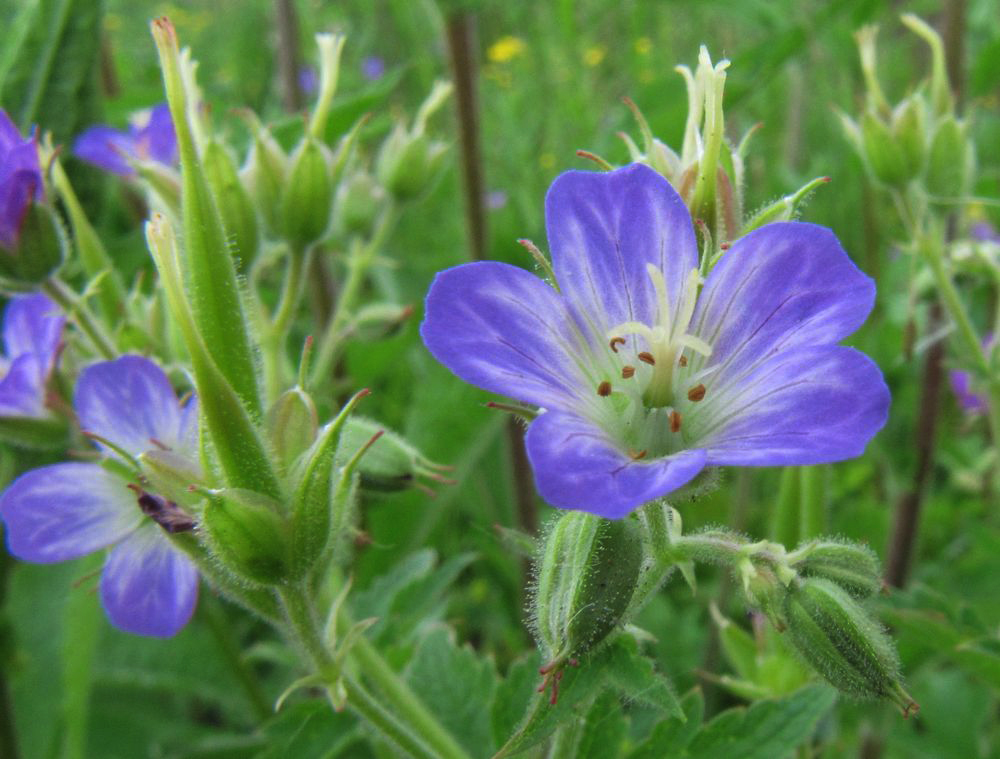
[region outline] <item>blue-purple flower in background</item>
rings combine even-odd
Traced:
[[[540,494],[553,505],[617,518],[692,481],[706,466],[766,466],[815,464],[858,456],[886,420],[890,397],[879,368],[861,352],[836,344],[861,326],[874,304],[874,282],[855,267],[830,231],[812,224],[787,222],[767,225],[736,241],[702,282],[695,234],[687,207],[665,179],[641,164],[606,173],[570,171],[557,178],[546,197],[546,223],[556,282],[547,283],[520,268],[497,262],[470,263],[439,273],[429,291],[421,334],[431,353],[459,377],[482,388],[537,406],[542,410],[527,431],[526,444]]]
[[[165,455],[197,472],[197,404],[193,399],[182,405],[163,371],[148,359],[128,355],[113,361],[94,364],[81,373],[76,388],[74,404],[82,429],[94,436],[106,460],[102,462],[68,462],[42,467],[23,474],[0,496],[0,516],[5,524],[9,551],[16,557],[30,562],[51,563],[76,558],[106,547],[113,547],[101,573],[100,590],[101,601],[113,625],[128,632],[165,638],[178,632],[189,620],[196,604],[198,574],[193,562],[167,536],[195,528],[195,520],[174,502],[151,490],[136,461],[143,455]]]
[[[2,330],[4,353],[0,361],[0,416],[44,417],[48,414],[46,406],[46,388],[49,376],[55,364],[62,336],[65,319],[58,307],[44,294],[12,297],[5,310]]]
[[[36,137],[23,138],[5,111],[0,108],[0,246],[10,249],[16,247],[23,221],[31,203],[42,200],[44,189]]]
[[[369,81],[377,81],[383,77],[386,69],[385,62],[381,57],[375,56],[368,56],[363,59],[361,66],[363,77]]]
[[[73,152],[77,157],[102,169],[123,176],[135,175],[134,162],[156,162],[170,167],[174,166],[178,159],[176,136],[168,106],[161,104],[138,114],[127,131],[118,130],[108,126],[100,125],[91,127],[78,136],[74,144]]]
[[[950,384],[959,406],[964,412],[973,415],[986,413],[989,409],[989,401],[985,391],[975,386],[972,373],[959,369],[953,369],[949,371]],[[993,333],[989,333],[982,339],[982,347],[988,357],[994,346],[995,342]]]

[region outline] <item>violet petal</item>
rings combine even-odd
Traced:
[[[170,637],[180,631],[190,619],[196,604],[198,585],[198,570],[183,553],[172,545],[164,533],[152,523],[135,531],[113,550],[103,570],[100,586],[101,600],[111,622],[117,627],[129,633],[158,637]]]
[[[538,491],[546,501],[559,508],[581,510],[609,518],[621,518],[642,504],[665,495],[689,482],[705,467],[706,452],[699,449],[685,450],[667,457],[650,460],[634,460],[618,449],[602,430],[591,422],[573,414],[549,411],[541,415],[531,423],[526,436],[527,452],[533,468]]]
[[[14,481],[0,497],[0,514],[5,524],[9,549],[12,554],[24,560],[42,563],[57,562],[85,555],[118,541],[141,523],[142,515],[134,495],[123,480],[96,464],[69,462],[44,467],[27,472]]]

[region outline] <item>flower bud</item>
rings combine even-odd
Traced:
[[[63,262],[69,247],[68,239],[62,224],[53,209],[40,203],[32,203],[25,208],[17,238],[10,249],[0,245],[0,288],[9,293],[34,291],[57,271]]]
[[[947,115],[939,120],[931,140],[924,182],[927,192],[933,196],[952,199],[962,196],[966,191],[970,172],[971,150],[966,138],[965,126],[952,115]]]
[[[893,642],[879,624],[843,589],[833,582],[819,578],[808,578],[793,584],[786,596],[783,609],[790,641],[801,656],[829,682],[843,692],[863,699],[884,698],[892,700],[907,714],[919,707],[900,684],[899,661]]]
[[[227,149],[216,140],[210,140],[206,146],[202,156],[206,178],[213,192],[230,244],[234,246],[232,252],[236,255],[240,268],[245,271],[258,253],[258,225],[256,212],[247,191],[240,180],[235,162]]]
[[[417,196],[430,183],[442,162],[446,149],[443,143],[436,141],[432,142],[426,134],[412,136],[399,124],[384,144],[377,162],[377,170],[379,181],[398,199],[402,201],[409,200]]]
[[[268,411],[266,417],[266,425],[270,442],[279,460],[281,471],[290,472],[296,459],[310,447],[316,438],[318,422],[316,409],[311,397],[299,387],[294,387],[281,394]]]
[[[426,489],[425,480],[448,484],[452,482],[441,474],[448,469],[429,460],[402,436],[386,428],[373,420],[355,416],[346,421],[338,448],[338,460],[344,460],[379,432],[383,432],[359,464],[360,484],[363,490],[374,492],[393,492],[415,487]]]
[[[276,234],[280,227],[280,212],[282,191],[285,185],[288,166],[288,158],[271,134],[252,113],[247,112],[246,116],[249,124],[254,133],[254,141],[246,163],[241,170],[241,176],[260,213],[267,230]]]
[[[882,579],[880,563],[876,555],[869,547],[855,543],[832,541],[820,541],[805,546],[791,555],[790,566],[804,576],[822,578],[834,582],[859,601],[876,594],[882,588]],[[801,553],[801,559],[794,558]]]
[[[908,175],[909,168],[906,156],[902,148],[894,138],[888,126],[870,110],[864,113],[861,119],[860,127],[864,156],[874,177],[886,185],[893,187],[902,187],[912,177]]]
[[[330,224],[333,201],[333,186],[327,149],[317,139],[307,136],[302,141],[292,157],[290,170],[281,201],[281,216],[283,235],[295,251],[304,251],[323,238]]]
[[[912,179],[919,175],[923,168],[926,150],[926,142],[924,110],[924,105],[921,99],[915,96],[910,96],[900,103],[895,109],[892,116],[891,131],[903,157],[906,177]]]
[[[268,498],[252,491],[233,489],[212,492],[201,519],[212,550],[224,566],[237,576],[254,583],[268,585],[276,584],[286,579],[289,567],[289,544],[286,525],[279,513],[279,506]]]
[[[347,236],[355,234],[365,236],[370,235],[374,224],[385,197],[385,192],[367,172],[357,172],[347,176],[337,189],[334,217],[334,228],[340,234]]]
[[[594,650],[622,623],[637,583],[643,558],[641,539],[632,520],[608,520],[583,512],[570,511],[561,515],[548,534],[540,557],[533,601],[533,615],[536,635],[550,664],[558,665],[569,658]]]

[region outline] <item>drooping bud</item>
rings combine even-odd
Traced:
[[[824,540],[809,543],[797,549],[788,556],[790,566],[803,576],[821,578],[835,582],[856,599],[863,600],[877,593],[882,588],[882,577],[880,564],[877,555],[868,547],[860,544],[833,540]]]
[[[290,558],[288,528],[280,513],[280,505],[273,500],[252,491],[233,489],[209,492],[208,501],[201,518],[201,523],[207,535],[211,549],[223,565],[238,577],[256,584],[270,585],[280,583],[288,577]]]
[[[359,467],[361,489],[374,492],[392,492],[414,487],[428,489],[427,480],[448,485],[452,482],[442,475],[448,468],[430,461],[402,436],[386,428],[373,420],[355,416],[346,421],[342,434],[337,458],[344,459],[381,431],[382,435],[365,456]]]
[[[310,135],[300,142],[291,159],[291,166],[281,202],[281,220],[283,235],[294,251],[306,251],[314,244],[322,240],[330,224],[332,214],[334,186],[331,171],[329,151],[320,141]]]
[[[242,271],[246,271],[257,255],[259,242],[257,215],[249,195],[238,175],[236,164],[226,147],[214,139],[208,142],[202,156],[206,178],[213,192],[233,252]]]
[[[898,655],[892,640],[878,623],[842,588],[832,581],[820,578],[808,578],[793,583],[785,597],[783,609],[788,628],[788,638],[800,655],[829,682],[843,692],[864,699],[886,698],[897,704],[906,716],[919,707],[902,687]]]
[[[592,651],[607,639],[612,632],[622,624],[638,580],[643,557],[641,539],[632,520],[608,520],[583,512],[568,512],[561,515],[550,530],[541,552],[533,601],[533,618],[536,636],[552,669],[560,666],[571,657]]]

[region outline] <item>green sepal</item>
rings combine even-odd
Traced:
[[[258,221],[256,211],[248,193],[239,177],[235,161],[226,147],[213,138],[206,145],[203,154],[205,176],[213,192],[230,244],[230,250],[237,258],[239,268],[245,272],[257,256],[259,246]]]
[[[893,136],[899,146],[905,165],[907,178],[911,179],[919,175],[923,168],[927,150],[927,140],[923,99],[912,95],[903,101],[894,109],[891,126]]]
[[[60,268],[68,252],[69,242],[62,224],[52,209],[42,204],[31,203],[25,211],[14,247],[10,250],[0,245],[0,289],[7,293],[21,293],[34,292]]]
[[[212,551],[223,565],[237,576],[257,584],[272,585],[285,581],[289,576],[290,548],[287,524],[280,514],[280,504],[256,492],[239,489],[225,489],[206,493],[207,501],[199,522],[206,533]]]
[[[335,499],[344,472],[337,470],[337,451],[345,424],[358,402],[369,393],[362,389],[345,405],[336,418],[321,430],[315,442],[305,454],[296,474],[291,510],[292,579],[300,579],[318,564],[335,537],[334,533],[340,522],[336,517],[335,510],[344,506]]]
[[[399,434],[387,429],[375,420],[355,416],[347,420],[342,433],[338,453],[338,460],[346,460],[377,434],[381,433],[359,465],[360,481],[362,489],[375,492],[393,492],[407,489],[419,483],[421,477],[438,481],[444,481],[439,472],[443,467],[431,462],[422,455],[420,451]]]
[[[281,198],[288,170],[288,158],[269,131],[262,125],[256,115],[246,110],[244,114],[254,135],[254,141],[246,163],[241,171],[242,177],[245,182],[267,228],[272,233],[276,233],[280,226]]]
[[[880,563],[875,553],[867,546],[851,542],[835,540],[823,540],[806,544],[798,548],[788,556],[789,566],[804,576],[823,578],[834,582],[856,599],[863,600],[877,594],[882,587],[882,573]]]
[[[265,422],[271,444],[278,459],[281,471],[291,472],[294,462],[312,445],[316,438],[318,425],[317,412],[311,396],[297,386],[282,393],[267,412]]]
[[[154,449],[141,454],[138,459],[144,475],[149,481],[151,490],[175,502],[184,503],[192,500],[191,486],[201,484],[203,477],[200,468],[188,458],[169,450]]]

